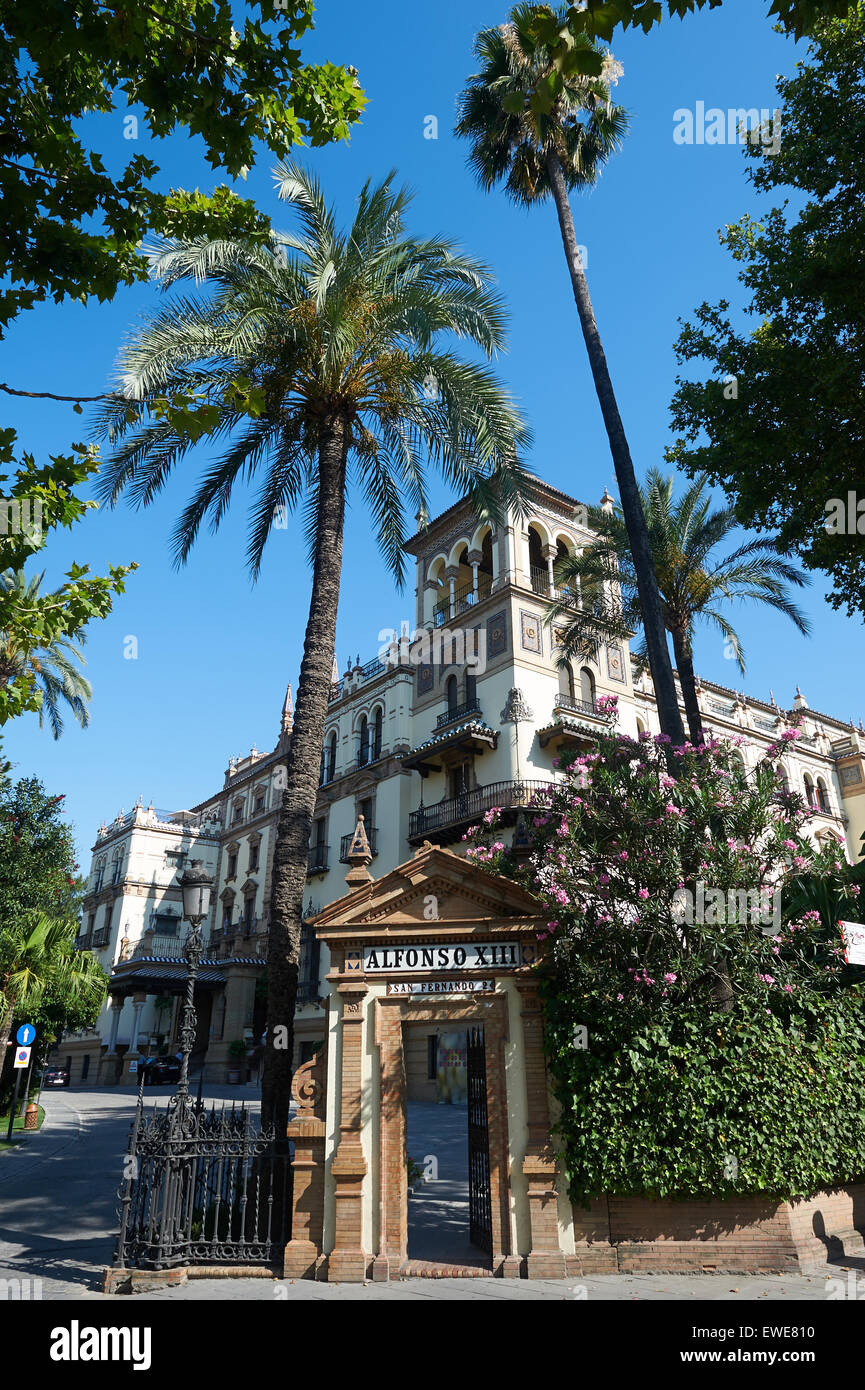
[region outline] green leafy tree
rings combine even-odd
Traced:
[[[28,912],[39,911],[56,918],[75,917],[80,903],[80,888],[71,827],[63,818],[64,795],[49,796],[39,778],[29,777],[13,782],[6,776],[0,782],[0,929],[5,929]]]
[[[54,1036],[64,1027],[90,1026],[105,996],[99,981],[107,979],[93,956],[73,950],[82,893],[70,824],[63,819],[63,795],[50,796],[38,778],[28,777],[13,783],[5,777],[0,784],[0,1051],[6,1044],[13,1019],[26,1007],[31,1013],[40,1008],[39,1020],[47,1026],[50,1017]],[[68,1007],[69,1023],[63,1023],[63,1009]]]
[[[734,602],[759,602],[788,616],[802,633],[809,633],[809,622],[789,595],[791,586],[801,587],[805,581],[800,569],[780,557],[772,537],[759,537],[735,546],[723,556],[716,552],[738,526],[732,507],[713,508],[704,475],[696,478],[674,502],[674,478],[651,469],[641,494],[665,626],[671,637],[691,742],[702,743],[703,733],[693,666],[694,629],[698,620],[711,625],[723,636],[726,651],[744,675],[746,667],[743,645],[723,609]],[[609,512],[593,508],[590,523],[599,538],[579,554],[562,557],[556,565],[557,599],[548,618],[556,633],[562,660],[591,658],[602,640],[629,638],[642,624],[642,609],[627,530],[620,510]],[[634,651],[640,663],[648,664],[644,640]],[[574,596],[585,595],[584,605]]]
[[[661,725],[674,741],[682,742],[683,731],[646,526],[632,459],[593,309],[573,221],[568,192],[593,186],[604,163],[620,146],[628,125],[624,110],[612,102],[611,89],[622,69],[594,40],[581,33],[572,38],[566,57],[560,63],[554,39],[569,23],[570,10],[523,4],[513,8],[507,24],[480,32],[474,46],[482,69],[471,77],[459,103],[457,134],[471,141],[470,165],[484,190],[503,182],[507,195],[519,205],[534,207],[551,196],[555,203],[573,293],[617,477],[642,606],[645,635]],[[577,54],[583,54],[589,69],[575,64]]]
[[[0,629],[0,687],[32,673],[42,696],[39,712],[40,727],[47,718],[55,739],[59,738],[63,729],[61,705],[66,705],[83,728],[90,723],[87,703],[92,693],[89,682],[84,678],[81,668],[85,663],[80,646],[60,636],[47,646],[23,651],[16,645],[18,634]],[[0,594],[13,597],[19,610],[37,611],[44,573],[27,578],[19,572],[0,573]],[[86,639],[81,633],[78,643]]]
[[[151,229],[170,235],[266,234],[267,220],[224,186],[211,197],[185,191],[159,192],[157,164],[136,154],[117,178],[109,172],[79,124],[87,114],[116,112],[119,126],[128,107],[141,110],[140,121],[152,138],[163,139],[182,129],[202,139],[209,164],[236,177],[254,164],[258,141],[282,158],[297,144],[346,139],[365,102],[352,68],[304,63],[296,42],[312,28],[313,0],[260,0],[237,32],[231,6],[203,0],[156,0],[147,6],[88,0],[34,6],[29,0],[5,0],[0,21],[0,190],[4,211],[0,242],[0,274],[7,283],[0,295],[0,327],[43,298],[111,299],[119,285],[148,278],[140,241]]]
[[[90,952],[76,950],[77,921],[68,917],[50,917],[39,911],[29,910],[10,925],[4,925],[0,933],[0,1054],[4,1059],[14,1020],[26,1020],[36,1025],[41,1056],[65,1029],[79,1030],[94,1025],[107,994],[108,976]]]
[[[481,515],[497,515],[502,501],[519,502],[522,476],[516,452],[529,438],[513,402],[488,367],[465,360],[452,346],[460,338],[491,357],[504,346],[505,313],[485,268],[448,241],[418,239],[405,231],[408,192],[394,189],[392,179],[362,188],[352,226],[341,231],[316,181],[291,164],[277,169],[280,193],[297,210],[299,229],[263,244],[200,240],[162,245],[154,266],[166,289],[189,279],[213,289],[209,297],[175,299],[123,348],[119,365],[129,398],[125,406],[106,405],[100,414],[116,445],[98,484],[105,499],[149,505],[194,444],[187,431],[153,403],[213,386],[221,402],[213,437],[227,439],[224,452],[204,473],[177,525],[173,543],[178,562],[185,562],[204,522],[218,528],[239,479],[254,485],[247,554],[254,576],[280,510],[305,509],[313,581],[294,723],[274,852],[268,962],[268,1040],[262,1090],[263,1117],[283,1132],[287,1118],[303,892],[332,673],[349,467],[389,567],[399,583],[404,578],[405,507],[428,516],[427,478],[429,461],[455,489],[471,495]],[[241,376],[258,395],[260,415],[253,421],[226,400],[223,385]]]
[[[790,200],[755,219],[747,215],[720,235],[740,269],[739,278],[749,295],[744,330],[729,315],[727,302],[700,305],[691,322],[685,323],[677,344],[678,361],[713,374],[702,381],[679,378],[672,408],[673,427],[681,436],[667,455],[694,475],[702,471],[724,488],[743,526],[776,530],[785,551],[797,553],[808,568],[825,571],[832,579],[831,605],[865,615],[865,457],[861,443],[865,430],[865,270],[862,259],[865,210],[865,5],[859,2],[844,21],[820,22],[794,77],[777,82],[783,121],[780,149],[775,157],[747,146],[749,180],[760,193],[780,191]]]
[[[561,6],[533,5],[526,36],[535,44],[542,45],[549,51],[555,74],[550,83],[550,91],[556,96],[569,78],[575,75],[596,76],[599,70],[590,50],[580,41],[585,39],[609,42],[617,29],[638,28],[647,34],[664,19],[665,10],[669,18],[683,18],[704,9],[717,9],[723,0],[637,0],[580,0],[580,3]],[[844,16],[855,0],[774,0],[768,9],[769,16],[777,19],[781,26],[797,38],[801,38],[821,19]]]
[[[0,588],[0,725],[28,710],[43,713],[43,702],[50,697],[44,709],[56,737],[62,726],[55,721],[58,700],[67,681],[73,711],[79,719],[88,693],[72,667],[65,677],[55,660],[53,677],[46,682],[39,666],[52,651],[68,663],[71,642],[83,640],[85,626],[94,618],[104,618],[111,611],[113,595],[124,591],[126,577],[137,565],[111,566],[107,577],[92,576],[87,565],[73,564],[62,586],[47,593],[23,575],[27,561],[42,551],[50,531],[74,526],[97,502],[80,498],[74,491],[98,470],[95,452],[78,444],[71,455],[53,456],[48,464],[38,465],[28,453],[17,464],[14,458],[14,431],[0,431],[0,571],[4,575]]]

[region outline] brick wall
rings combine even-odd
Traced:
[[[794,1203],[775,1203],[755,1196],[724,1201],[654,1201],[633,1197],[596,1199],[588,1211],[575,1206],[573,1213],[576,1250],[572,1273],[584,1274],[617,1270],[634,1272],[721,1271],[742,1272],[805,1271],[822,1267],[830,1259],[848,1258],[865,1252],[865,1184],[859,1184]]]

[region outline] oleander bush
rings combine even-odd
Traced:
[[[788,887],[831,880],[834,902],[855,917],[859,886],[850,879],[840,839],[815,844],[805,833],[811,809],[783,781],[779,760],[799,731],[791,726],[756,767],[747,770],[735,743],[715,741],[673,748],[663,736],[634,739],[608,729],[589,750],[563,753],[564,781],[536,797],[531,816],[535,840],[528,864],[496,838],[497,814],[490,813],[483,832],[470,832],[469,858],[526,882],[549,912],[541,970],[548,1057],[572,1199],[583,1202],[602,1193],[656,1197],[718,1197],[757,1193],[783,1200],[865,1178],[865,1020],[862,967],[846,965],[838,926]]]

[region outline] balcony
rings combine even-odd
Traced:
[[[591,744],[594,740],[594,729],[609,728],[613,721],[610,712],[599,708],[595,700],[586,700],[560,691],[554,701],[551,722],[538,730],[539,746],[544,749],[550,747],[554,750],[567,745],[584,743]]]
[[[308,847],[308,875],[326,873],[328,869],[328,850],[329,848],[327,844],[315,844]]]
[[[450,724],[474,715],[482,718],[482,712],[478,701],[474,699],[465,702],[458,706],[450,707],[436,719],[436,729],[440,729]]]
[[[609,715],[597,708],[596,700],[587,700],[579,698],[560,692],[556,697],[554,703],[554,709],[563,710],[581,715],[585,715],[609,723]]]
[[[472,582],[455,589],[452,597],[449,595],[438,603],[433,610],[433,623],[435,627],[444,627],[451,620],[487,598],[492,590],[492,578],[488,575],[479,575],[477,592]]]
[[[354,837],[354,831],[341,837],[339,859],[339,863],[348,863],[348,852]],[[377,854],[377,829],[374,827],[367,827],[366,832],[371,854],[374,858]]]
[[[382,755],[381,745],[374,744],[371,748],[361,749],[358,754],[356,761],[356,765],[357,769],[361,769],[370,765],[380,760]]]
[[[110,940],[110,928],[104,927],[93,933],[91,943],[91,949],[99,949],[108,945]]]
[[[86,932],[82,932],[77,935],[74,942],[75,949],[80,950],[85,950],[90,948],[91,940],[91,936]]]
[[[458,839],[465,828],[478,820],[485,812],[494,808],[502,808],[506,821],[515,819],[516,812],[529,806],[535,794],[555,784],[550,781],[514,781],[497,782],[473,789],[410,813],[409,843],[419,843],[428,838],[444,843]]]
[[[135,957],[146,956],[152,956],[171,959],[182,959],[185,937],[181,937],[179,933],[167,935],[159,935],[146,932],[136,945],[134,952]]]
[[[530,566],[530,581],[532,590],[538,594],[549,597],[550,593],[550,588],[549,573],[547,569],[535,566]]]

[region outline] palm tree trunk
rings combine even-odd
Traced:
[[[546,155],[546,165],[557,209],[563,244],[592,373],[611,449],[635,569],[649,659],[661,729],[676,745],[684,742],[684,729],[679,708],[650,543],[629,448],[606,361],[578,249],[566,183],[559,158],[553,150]]]
[[[288,1121],[294,1037],[293,1028],[297,986],[303,897],[307,874],[308,847],[320,777],[321,752],[331,684],[342,558],[348,442],[348,425],[343,415],[331,415],[322,422],[319,445],[317,520],[311,595],[292,734],[286,764],[286,787],[276,833],[271,891],[267,976],[268,984],[267,1028],[262,1080],[262,1124],[274,1124],[277,1139],[284,1137]]]
[[[698,701],[690,641],[687,634],[674,627],[672,633],[674,652],[691,741],[695,745],[703,743],[703,732]]]

